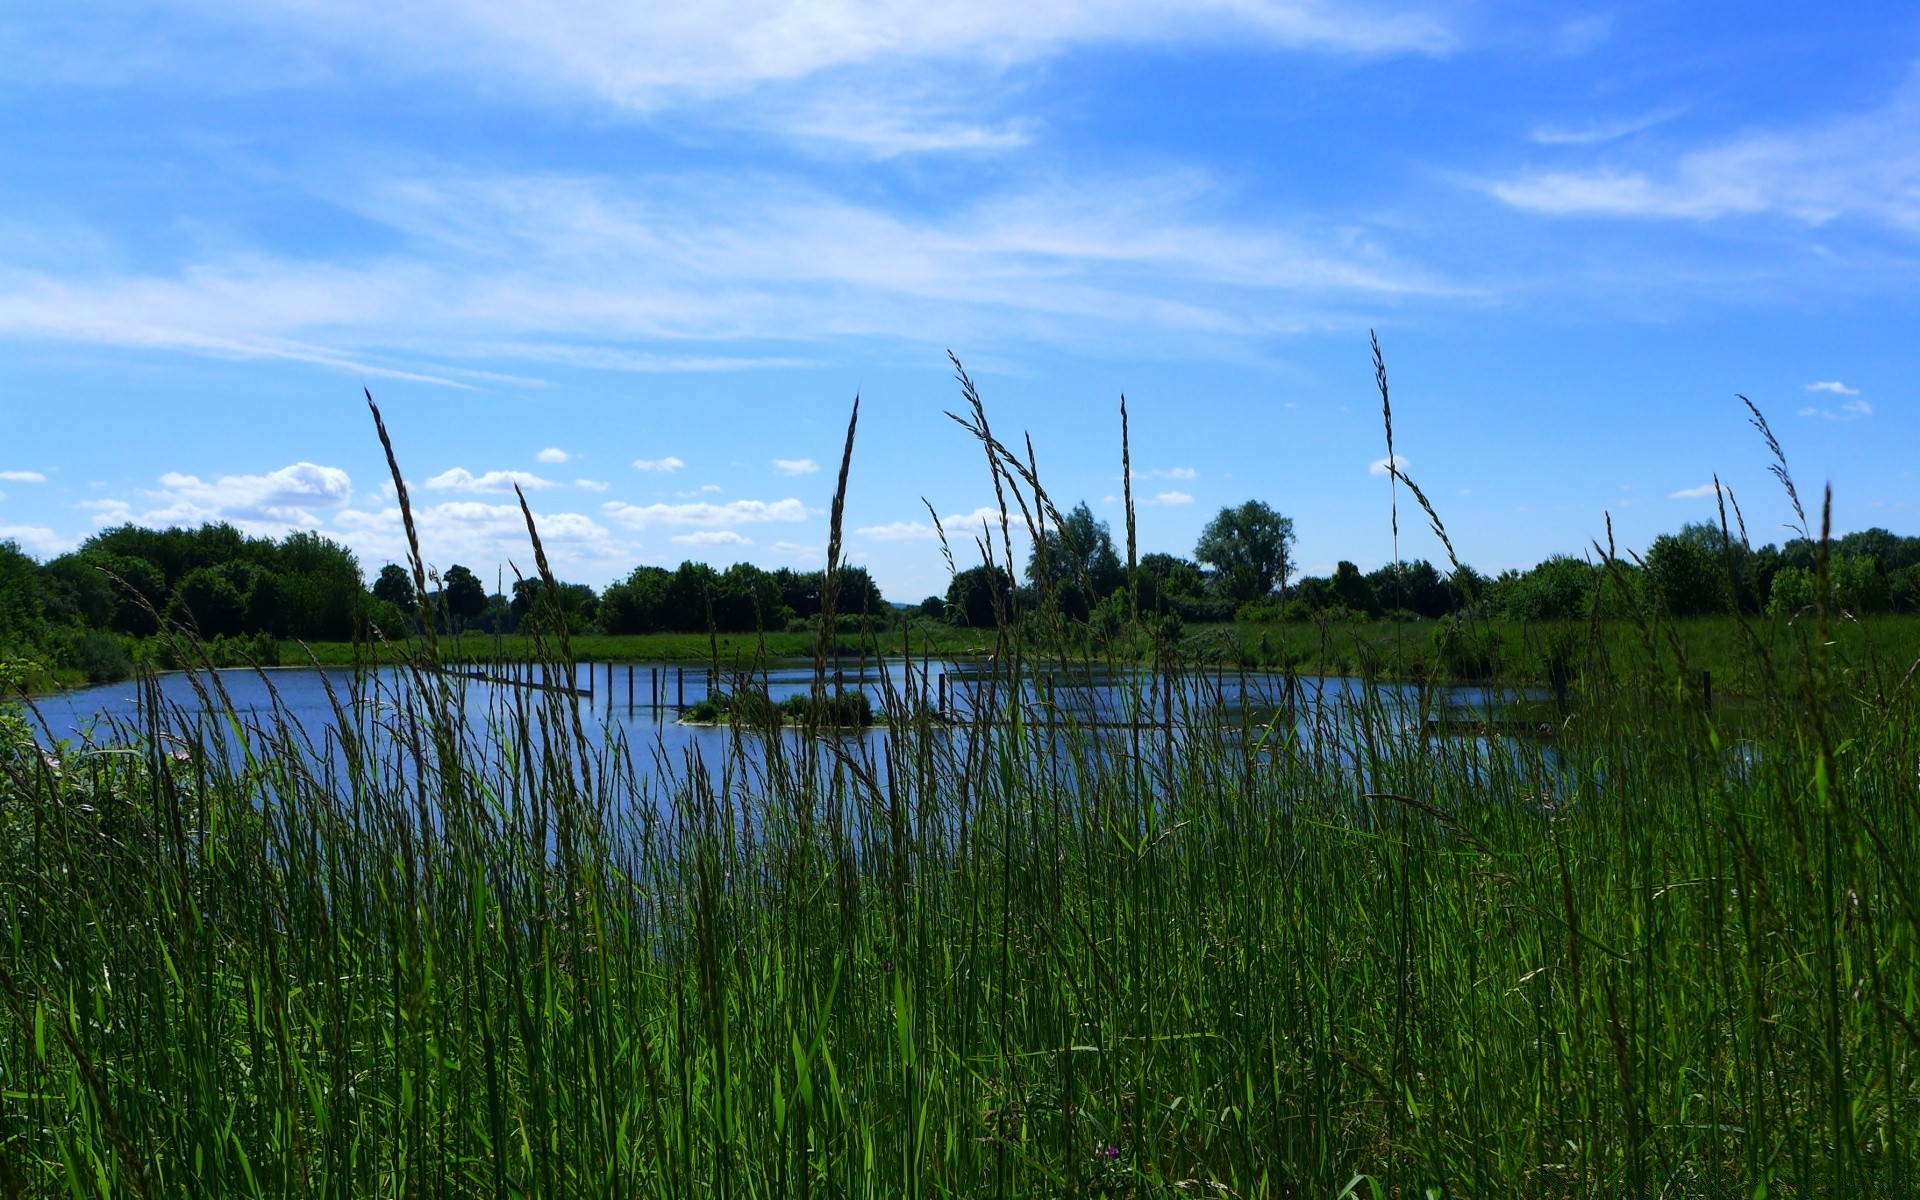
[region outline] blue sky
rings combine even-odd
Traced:
[[[359,389],[380,399],[423,515],[429,559],[483,571],[529,558],[505,480],[522,480],[562,575],[601,585],[643,561],[819,565],[845,412],[864,396],[848,514],[850,552],[899,600],[943,589],[945,569],[923,500],[959,528],[992,497],[980,455],[942,413],[959,402],[944,352],[962,356],[1002,432],[1028,431],[1053,494],[1086,501],[1120,528],[1117,397],[1130,398],[1142,548],[1185,552],[1219,506],[1258,496],[1295,518],[1305,568],[1390,559],[1387,480],[1366,332],[1378,329],[1393,373],[1397,446],[1471,563],[1492,570],[1583,547],[1612,523],[1623,547],[1711,514],[1714,473],[1733,487],[1757,540],[1772,540],[1788,514],[1735,392],[1767,410],[1806,492],[1835,483],[1837,525],[1917,533],[1914,388],[1920,309],[1920,14],[1909,3],[1343,4],[1279,0],[720,3],[79,0],[0,10],[0,534],[44,557],[111,523],[228,520],[262,533],[314,527],[355,547],[369,570],[400,554],[397,515]],[[1439,557],[1418,523],[1403,519],[1403,554]]]

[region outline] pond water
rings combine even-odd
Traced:
[[[1316,722],[1365,701],[1386,705],[1395,726],[1413,729],[1430,713],[1471,711],[1507,698],[1480,688],[1458,686],[1427,695],[1410,686],[1372,685],[1350,678],[1287,677],[1276,673],[1224,671],[1189,674],[1172,684],[1136,669],[1090,669],[1078,666],[1040,676],[1021,691],[1025,721],[1067,721],[1104,728],[1162,728],[1170,709],[1185,728],[1195,713],[1237,732],[1243,719],[1262,725],[1289,710],[1299,731],[1311,737]],[[614,733],[632,749],[636,766],[657,776],[695,755],[712,766],[736,744],[730,729],[681,720],[683,708],[743,680],[710,677],[707,668],[667,663],[578,664],[570,678],[546,678],[535,665],[488,667],[452,678],[471,721],[511,711],[514,704],[544,694],[538,688],[562,687],[561,704],[572,704],[591,743],[601,745]],[[244,725],[269,723],[277,705],[319,746],[336,723],[335,697],[359,717],[409,703],[411,683],[403,671],[386,667],[369,676],[348,668],[272,668],[219,670],[217,680],[178,671],[157,678],[159,698],[188,722],[226,737],[221,690]],[[828,686],[864,691],[879,712],[888,695],[942,714],[962,729],[984,711],[1007,712],[1006,684],[985,664],[891,660],[828,668]],[[36,725],[47,740],[96,745],[120,741],[142,721],[143,684],[132,680],[41,697],[31,705]],[[773,663],[750,678],[776,702],[812,691],[816,668],[810,660]],[[858,736],[879,738],[879,729]]]

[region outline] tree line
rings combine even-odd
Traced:
[[[354,554],[315,532],[253,538],[224,523],[195,528],[146,529],[129,524],[97,533],[72,552],[40,564],[11,543],[0,542],[0,650],[34,649],[42,660],[103,679],[128,670],[127,644],[171,621],[214,643],[250,639],[254,658],[270,658],[280,640],[341,641],[367,636],[406,637],[430,618],[443,633],[501,634],[546,630],[559,613],[575,633],[806,631],[819,623],[823,572],[684,562],[676,568],[643,565],[605,589],[561,582],[550,599],[538,579],[492,587],[458,563],[432,579],[423,604],[410,571],[387,563],[367,586]],[[1112,625],[1145,614],[1163,627],[1228,621],[1437,619],[1469,612],[1496,620],[1543,621],[1585,618],[1599,601],[1604,615],[1620,615],[1629,604],[1652,605],[1679,617],[1732,611],[1794,613],[1817,602],[1816,545],[1804,537],[1755,548],[1704,522],[1655,538],[1643,555],[1613,562],[1565,555],[1489,577],[1467,566],[1444,570],[1417,558],[1365,572],[1346,560],[1325,576],[1295,577],[1293,520],[1258,500],[1224,508],[1206,525],[1189,557],[1159,551],[1140,555],[1131,579],[1109,528],[1084,501],[1038,532],[1018,580],[1001,564],[958,571],[943,596],[928,596],[909,615],[978,627],[1048,611],[1072,621]],[[1832,605],[1854,613],[1920,612],[1920,540],[1873,527],[1834,540],[1826,577]],[[838,573],[836,611],[842,623],[884,626],[903,618],[862,567],[845,567]]]
[[[1258,500],[1222,509],[1204,528],[1190,558],[1157,551],[1140,556],[1131,589],[1109,526],[1081,502],[1035,539],[1021,584],[1003,567],[980,566],[956,574],[940,609],[959,624],[989,625],[1014,613],[1053,609],[1072,619],[1113,621],[1138,609],[1188,624],[1230,621],[1434,619],[1469,613],[1497,620],[1542,621],[1587,617],[1598,597],[1605,615],[1621,615],[1633,604],[1679,616],[1772,612],[1792,615],[1817,601],[1817,543],[1803,537],[1755,548],[1712,523],[1693,523],[1654,539],[1644,554],[1604,563],[1599,556],[1554,555],[1531,568],[1488,576],[1464,564],[1444,570],[1423,559],[1405,560],[1367,572],[1342,559],[1329,575],[1294,578],[1294,522]],[[1828,575],[1831,604],[1854,613],[1920,612],[1920,540],[1874,527],[1833,540]],[[1601,584],[1607,576],[1616,581],[1610,597]]]

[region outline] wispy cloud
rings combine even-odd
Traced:
[[[603,504],[603,511],[610,520],[636,530],[658,525],[677,526],[711,526],[715,527],[764,522],[795,522],[807,519],[811,514],[800,500],[790,498],[774,501],[738,500],[725,503],[693,502],[677,504],[657,503],[643,506],[611,501]]]
[[[799,459],[777,459],[773,461],[773,466],[784,475],[794,477],[815,473],[820,470],[819,464],[811,458]]]
[[[610,486],[607,482],[589,479],[578,479],[574,481],[574,486],[587,490],[597,492],[606,492]]]
[[[677,457],[669,456],[659,459],[640,459],[633,462],[633,467],[643,472],[656,473],[673,473],[684,467],[685,463]]]
[[[855,533],[859,536],[882,542],[896,541],[937,540],[940,532],[931,522],[915,520],[898,520],[893,522],[856,528]],[[950,538],[961,544],[980,533],[983,523],[996,530],[1000,524],[1000,510],[995,506],[981,506],[969,512],[943,516],[940,523]]]
[[[1848,215],[1920,233],[1920,83],[1909,82],[1892,101],[1879,109],[1824,124],[1750,134],[1683,153],[1669,160],[1607,161],[1583,168],[1534,170],[1491,184],[1491,193],[1512,206],[1548,214],[1708,220],[1739,215],[1775,214],[1816,226]]]
[[[1822,392],[1848,396],[1855,396],[1859,394],[1858,389],[1850,387],[1839,380],[1813,382],[1805,385],[1803,389],[1810,392]]]
[[[557,447],[549,447],[539,451],[535,460],[544,464],[565,464],[571,457],[567,451]]]
[[[1373,475],[1385,476],[1391,473],[1388,459],[1383,457],[1369,464],[1369,473]],[[1396,454],[1393,458],[1391,466],[1403,472],[1410,466],[1409,460],[1404,456]]]
[[[1403,5],[1334,3],[1323,0],[1114,0],[1094,7],[1065,0],[986,0],[966,5],[828,0],[800,5],[763,0],[694,7],[530,0],[512,4],[433,0],[397,7],[360,0],[325,5],[285,4],[228,8],[231,20],[256,29],[284,30],[333,55],[393,64],[411,72],[432,68],[469,77],[493,90],[515,83],[535,94],[589,95],[621,108],[642,110],[756,92],[822,76],[844,88],[870,77],[1001,70],[1093,43],[1253,44],[1355,55],[1446,52],[1456,37],[1437,15]]]
[[[511,493],[516,484],[525,490],[540,490],[561,485],[528,472],[509,470],[489,471],[477,476],[465,469],[456,467],[429,478],[422,484],[426,489],[478,493]]]
[[[1162,506],[1178,506],[1194,503],[1194,497],[1190,494],[1175,490],[1168,490],[1140,502],[1145,505]]]
[[[41,472],[22,470],[0,470],[0,481],[23,483],[45,483],[47,477]]]
[[[1550,125],[1537,127],[1532,134],[1533,140],[1539,144],[1581,146],[1602,144],[1613,141],[1653,128],[1678,116],[1682,110],[1670,108],[1636,116],[1597,121],[1574,126]]]
[[[673,536],[668,540],[678,544],[699,547],[732,546],[744,546],[753,545],[752,540],[733,530],[701,530]]]
[[[546,386],[535,374],[476,371],[474,364],[581,364],[621,370],[745,369],[787,360],[715,352],[715,346],[776,338],[789,345],[825,346],[878,337],[926,343],[929,331],[1077,346],[1135,343],[1138,336],[1253,342],[1314,323],[1356,301],[1460,294],[1460,289],[1399,258],[1380,237],[1352,224],[1226,220],[1224,188],[1202,173],[1019,182],[936,211],[843,197],[803,175],[693,173],[651,176],[479,175],[414,169],[330,184],[327,199],[389,231],[397,248],[378,260],[344,255],[319,264],[252,247],[156,272],[0,272],[0,334],[166,350],[224,358],[279,358],[351,373],[469,387]]]
[[[1675,491],[1669,494],[1671,499],[1697,499],[1716,495],[1719,490],[1711,481],[1700,485]]]
[[[1190,467],[1172,467],[1147,470],[1135,470],[1132,476],[1134,480],[1160,479],[1185,481],[1197,479],[1197,471]]]
[[[1804,407],[1798,410],[1798,415],[1805,417],[1820,417],[1830,420],[1845,421],[1861,419],[1872,415],[1874,410],[1869,402],[1856,399],[1843,402],[1835,409],[1828,409],[1815,406]]]

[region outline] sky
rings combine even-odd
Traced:
[[[1755,543],[1780,539],[1791,514],[1738,394],[1770,418],[1805,497],[1833,484],[1835,526],[1919,533],[1915,385],[1920,349],[1920,12],[1912,4],[1327,2],[1316,0],[1037,0],[646,3],[608,0],[69,0],[0,10],[0,536],[46,558],[111,525],[228,521],[257,534],[312,528],[352,546],[368,574],[405,554],[394,493],[361,391],[383,407],[433,565],[465,564],[487,577],[533,567],[511,484],[522,485],[561,577],[603,586],[644,562],[819,567],[849,408],[861,397],[845,518],[847,551],[898,601],[945,590],[936,514],[964,568],[993,492],[981,451],[946,414],[962,404],[948,352],[967,366],[1004,441],[1027,435],[1050,494],[1124,528],[1118,401],[1129,404],[1140,549],[1186,553],[1219,508],[1257,497],[1294,519],[1303,570],[1390,562],[1392,489],[1367,337],[1377,330],[1392,379],[1395,449],[1469,563],[1492,572],[1613,538],[1623,550],[1715,512],[1714,478],[1732,489]],[[1423,519],[1401,511],[1399,554],[1440,559]]]

